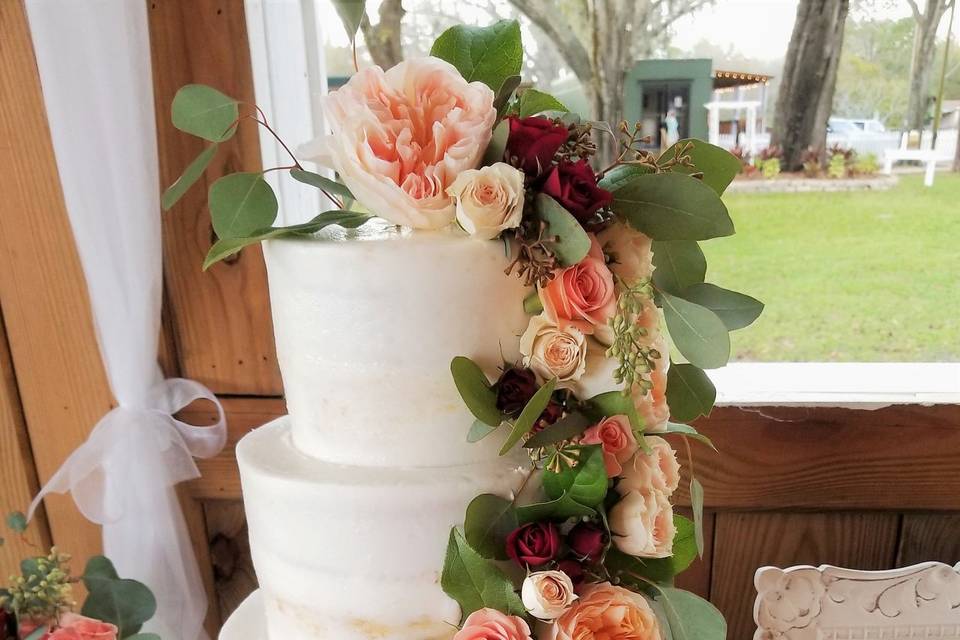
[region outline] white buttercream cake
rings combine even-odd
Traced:
[[[528,321],[521,304],[528,291],[516,277],[504,274],[509,261],[502,243],[477,241],[455,231],[414,232],[371,223],[354,232],[331,228],[313,238],[275,240],[265,245],[277,349],[290,414],[247,435],[237,447],[252,554],[263,597],[269,640],[436,640],[452,638],[460,617],[458,605],[440,589],[443,552],[451,527],[462,523],[466,505],[480,492],[511,496],[525,478],[525,455],[498,456],[504,433],[477,443],[467,443],[466,431],[473,419],[460,398],[448,369],[453,356],[468,355],[494,379],[503,363],[517,360],[517,339]]]

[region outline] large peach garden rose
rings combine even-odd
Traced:
[[[466,82],[454,66],[438,58],[428,57],[404,61],[385,72],[378,67],[365,68],[354,75],[346,84],[323,99],[323,111],[333,134],[323,140],[324,157],[359,201],[373,213],[396,224],[425,229],[442,228],[451,223],[456,213],[455,202],[446,190],[461,172],[477,167],[489,142],[496,117],[493,90],[479,82]]]
[[[588,585],[582,589],[579,600],[550,627],[548,637],[553,640],[660,640],[661,636],[658,621],[651,607],[642,596],[623,588],[604,583]]]
[[[530,629],[526,622],[520,617],[508,615],[491,608],[484,608],[471,613],[464,622],[463,627],[455,635],[453,640],[531,640]]]

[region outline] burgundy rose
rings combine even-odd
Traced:
[[[567,535],[567,544],[577,557],[592,562],[598,561],[607,541],[607,534],[603,528],[591,522],[581,522],[574,526]]]
[[[596,178],[592,169],[586,161],[582,159],[574,163],[562,162],[553,168],[547,176],[543,186],[543,192],[552,197],[582,223],[587,222],[593,214],[602,207],[610,204],[614,198],[611,193],[597,186]]]
[[[505,370],[497,382],[497,392],[496,407],[502,412],[512,417],[517,417],[538,389],[535,373],[531,369],[512,367]]]
[[[575,587],[580,585],[584,581],[585,575],[584,569],[579,562],[569,559],[558,561],[558,569],[569,576]]]
[[[509,160],[518,159],[518,168],[522,169],[528,176],[537,177],[549,168],[557,151],[569,138],[568,128],[542,116],[533,116],[521,119],[514,117],[509,117],[509,135],[506,147],[506,155]]]
[[[558,402],[551,400],[546,407],[531,429],[531,433],[538,433],[543,430],[548,426],[553,424],[561,418],[563,413],[563,406]]]
[[[557,556],[560,545],[560,535],[556,526],[549,522],[537,522],[524,525],[516,529],[508,535],[506,542],[506,551],[509,557],[522,566],[526,565],[534,567],[540,566],[549,562]]]

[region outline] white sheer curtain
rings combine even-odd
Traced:
[[[199,476],[193,457],[209,457],[219,452],[227,438],[222,411],[213,394],[198,383],[181,379],[163,380],[156,358],[161,306],[161,223],[158,195],[159,185],[146,2],[136,0],[27,0],[26,4],[51,134],[66,204],[88,286],[102,357],[118,407],[106,415],[42,490],[30,511],[46,493],[70,491],[84,515],[103,526],[104,549],[122,576],[144,581],[157,595],[158,612],[146,629],[160,634],[163,640],[206,638],[202,625],[208,603],[175,491],[176,483]],[[173,419],[172,413],[199,397],[215,402],[221,418],[214,427],[194,427]]]

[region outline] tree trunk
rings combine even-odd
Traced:
[[[802,169],[802,155],[809,146],[824,153],[826,142],[826,127],[832,108],[838,65],[842,47],[844,24],[849,6],[849,0],[800,0],[795,23],[784,66],[782,82],[777,101],[772,143],[782,146],[784,169],[792,171]]]
[[[584,82],[595,120],[609,123],[616,133],[619,122],[623,120],[625,76],[633,61],[630,47],[631,33],[622,28],[623,16],[616,3],[595,2],[591,16],[593,24],[592,40],[591,71],[589,82]],[[607,135],[601,135],[598,140],[598,160],[602,166],[612,161],[618,148],[617,141]]]
[[[908,130],[923,130],[929,108],[930,80],[935,58],[937,29],[945,12],[950,6],[950,0],[927,0],[925,10],[922,14],[914,1],[910,2],[915,21],[914,44],[911,62],[909,86],[909,95],[906,126]]]
[[[366,13],[361,22],[361,28],[367,48],[375,65],[379,66],[383,69],[389,69],[404,59],[401,40],[402,32],[401,20],[405,12],[401,0],[383,0],[379,9],[379,21],[377,25],[372,25]]]

